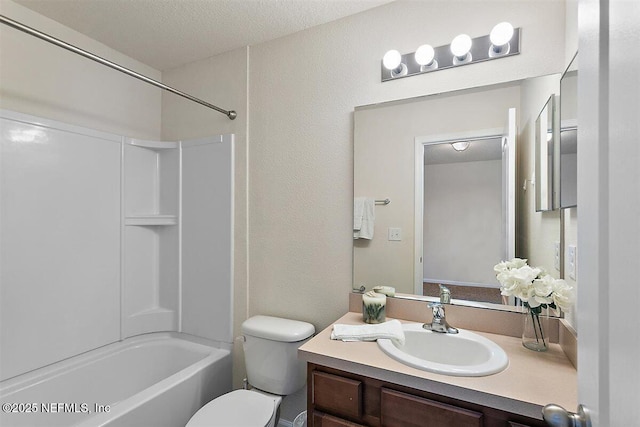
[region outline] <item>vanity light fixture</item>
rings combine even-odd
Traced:
[[[451,143],[451,145],[456,151],[460,152],[464,151],[469,148],[470,144],[470,141],[457,141],[459,142],[455,142]]]
[[[383,65],[390,73],[392,77],[396,77],[403,76],[407,75],[408,70],[406,64],[402,63],[402,56],[399,51],[395,50],[390,50],[386,52],[383,58]]]
[[[454,55],[453,60],[453,65],[459,65],[469,63],[473,60],[472,59],[471,48],[473,43],[471,37],[466,34],[460,34],[454,38],[450,45],[451,53]]]
[[[390,50],[383,56],[381,71],[381,82],[460,66],[485,61],[509,57],[520,53],[521,28],[514,28],[509,22],[501,22],[495,25],[489,34],[473,38],[466,34],[460,34],[452,40],[451,44],[434,47],[428,44],[424,44],[418,47],[415,52],[403,54],[396,50]]]

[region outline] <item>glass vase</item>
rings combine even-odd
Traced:
[[[527,306],[526,309],[523,321],[524,322],[523,327],[522,342],[523,346],[531,350],[541,352],[547,351],[548,347],[548,325],[549,321],[547,309],[543,309],[538,313],[537,313]]]

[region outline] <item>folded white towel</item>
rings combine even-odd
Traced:
[[[405,341],[404,333],[400,321],[394,319],[380,324],[353,325],[339,324],[334,324],[330,339],[346,341],[374,341],[378,339],[390,339],[402,346]]]
[[[354,239],[372,239],[374,231],[375,211],[375,200],[372,198],[357,197],[359,198],[354,198]]]
[[[354,200],[354,221],[353,230],[358,232],[361,228],[362,224],[364,205],[365,199],[364,197],[355,197]]]

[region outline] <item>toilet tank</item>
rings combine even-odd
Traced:
[[[245,340],[243,345],[248,382],[255,388],[278,395],[289,395],[303,387],[306,381],[306,367],[303,361],[298,360],[297,349],[312,337],[316,329],[310,323],[268,316],[259,315],[247,319],[242,325],[242,330]]]

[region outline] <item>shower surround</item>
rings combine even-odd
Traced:
[[[175,142],[143,141],[0,109],[0,234],[0,387],[26,373],[140,334],[165,331],[180,332],[205,339],[213,347],[230,348],[232,340],[233,135],[218,135],[201,139]]]

